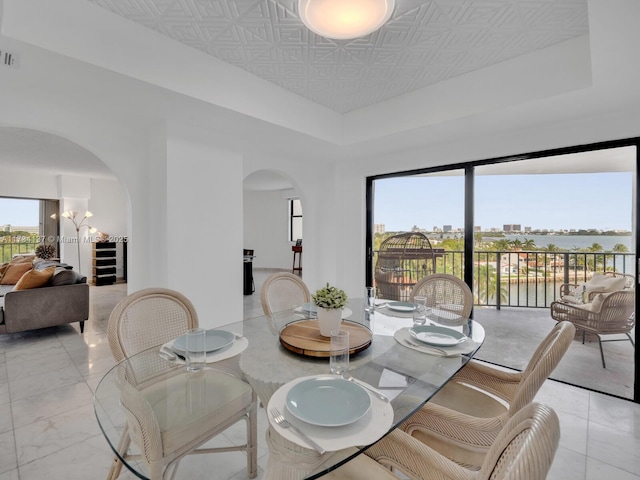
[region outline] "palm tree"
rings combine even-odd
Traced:
[[[593,243],[591,247],[588,247],[588,251],[593,252],[598,252],[603,251],[603,247],[599,243],[595,242],[597,243]]]
[[[625,253],[629,252],[629,249],[623,244],[615,244],[613,247],[612,252],[619,253]]]
[[[526,237],[525,236],[525,240],[522,245],[524,250],[534,250],[536,247],[535,241],[532,239],[526,239]]]
[[[495,250],[502,251],[510,251],[512,246],[511,242],[508,240],[503,238],[493,242],[493,247]]]
[[[498,285],[495,269],[485,265],[476,265],[474,269],[475,285],[475,293],[476,299],[475,303],[480,304],[496,302],[495,301],[499,293],[501,302],[502,303],[508,303],[508,294],[506,289],[500,285]]]

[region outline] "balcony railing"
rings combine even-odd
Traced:
[[[610,271],[635,276],[635,253],[510,251],[476,251],[474,255],[474,305],[479,306],[493,306],[499,309],[501,306],[544,308],[549,307],[552,302],[560,297],[560,286],[564,283],[578,284],[587,280],[596,272]],[[464,251],[446,251],[436,262],[436,273],[447,273],[464,278]]]
[[[27,242],[0,242],[0,251],[1,259],[0,263],[8,262],[12,259],[14,255],[18,254],[33,253],[38,245],[39,245],[39,241]]]

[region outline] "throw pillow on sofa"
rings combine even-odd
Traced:
[[[0,280],[0,285],[13,285],[17,283],[24,274],[28,271],[32,269],[32,264],[29,262],[25,262],[21,263],[10,263],[4,274]]]
[[[6,263],[2,263],[0,266],[0,279],[1,279],[5,272],[8,268],[10,264],[7,261]]]
[[[79,275],[74,271],[63,267],[48,267],[50,268],[54,268],[55,271],[52,278],[50,282],[50,286],[72,285],[78,282]]]
[[[56,267],[50,267],[43,270],[36,270],[34,269],[30,270],[23,275],[16,284],[13,289],[14,291],[19,290],[24,290],[43,287],[50,281],[53,276]]]

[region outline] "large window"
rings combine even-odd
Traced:
[[[302,238],[303,229],[302,231],[303,223],[302,208],[301,204],[300,199],[290,199],[289,202],[289,241],[295,241]]]
[[[15,254],[32,253],[39,244],[50,244],[57,247],[58,237],[57,222],[50,218],[50,214],[58,212],[58,200],[46,200],[0,197],[0,262],[9,261]]]
[[[450,273],[464,280],[472,289],[474,296],[473,318],[487,330],[487,340],[477,355],[479,359],[511,368],[523,369],[534,348],[555,323],[550,313],[551,302],[563,299],[563,287],[588,281],[595,274],[621,275],[638,281],[638,206],[637,194],[640,139],[629,139],[525,154],[381,175],[367,178],[367,280],[375,285],[375,278],[371,278],[381,240],[387,236],[410,231],[424,232],[441,252],[437,252],[436,273]],[[640,402],[640,383],[638,379],[638,353],[628,341],[604,343],[606,369],[602,368],[597,339],[583,342],[580,334],[550,378]],[[610,335],[603,340],[618,339]]]

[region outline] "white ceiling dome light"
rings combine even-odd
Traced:
[[[334,39],[351,39],[364,36],[376,30],[386,23],[390,17],[395,6],[395,0],[299,0],[299,11],[300,17],[304,24],[312,31],[323,37]]]

